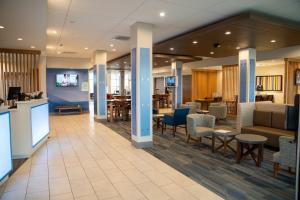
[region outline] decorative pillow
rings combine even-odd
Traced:
[[[279,112],[272,112],[272,127],[275,128],[281,129],[285,129],[287,128],[286,117],[285,113]]]
[[[262,126],[271,127],[272,121],[272,112],[268,111],[264,111],[254,110],[253,117],[253,122],[254,126]]]

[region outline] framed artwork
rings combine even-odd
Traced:
[[[283,76],[281,75],[271,75],[269,76],[256,76],[256,91],[282,91],[283,89]]]

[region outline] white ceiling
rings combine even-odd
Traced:
[[[48,56],[81,57],[86,58],[91,57],[93,50],[108,50],[108,60],[128,53],[130,48],[130,42],[113,41],[112,38],[117,35],[122,35],[129,36],[130,26],[137,21],[154,24],[154,42],[158,42],[187,31],[213,22],[249,9],[260,11],[300,22],[300,0],[187,0],[48,0],[48,15],[47,52]],[[0,30],[0,47],[21,48],[29,48],[30,44],[41,48],[44,44],[41,39],[44,32],[39,29],[45,27],[44,18],[45,12],[43,3],[47,0],[0,0],[0,24],[8,27],[4,30]],[[164,18],[158,17],[161,10],[167,14]],[[15,39],[20,35],[25,38],[21,43]],[[59,52],[76,52],[76,54],[56,54]],[[113,43],[116,52],[112,51],[111,43]],[[88,50],[83,49],[88,46]],[[56,34],[52,33],[55,29]],[[63,47],[58,46],[62,43]]]

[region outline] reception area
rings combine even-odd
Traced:
[[[0,2],[0,200],[158,200],[198,200],[202,199],[217,200],[284,200],[299,199],[299,147],[300,61],[300,37],[299,2],[291,0],[286,1],[274,0],[257,1],[219,0],[208,1],[146,0],[111,1],[49,0],[32,0],[28,1],[4,0]]]

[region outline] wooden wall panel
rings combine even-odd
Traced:
[[[190,102],[192,99],[192,75],[183,75],[182,85],[183,93],[183,103]]]
[[[0,98],[6,99],[9,87],[17,86],[22,88],[22,92],[26,92],[26,93],[38,91],[39,89],[39,71],[38,66],[39,68],[40,51],[6,49],[0,49],[0,71],[1,81],[0,88],[1,86],[0,93]]]
[[[192,100],[207,98],[212,98],[214,93],[216,93],[217,89],[217,71],[199,70],[195,71],[192,71]]]

